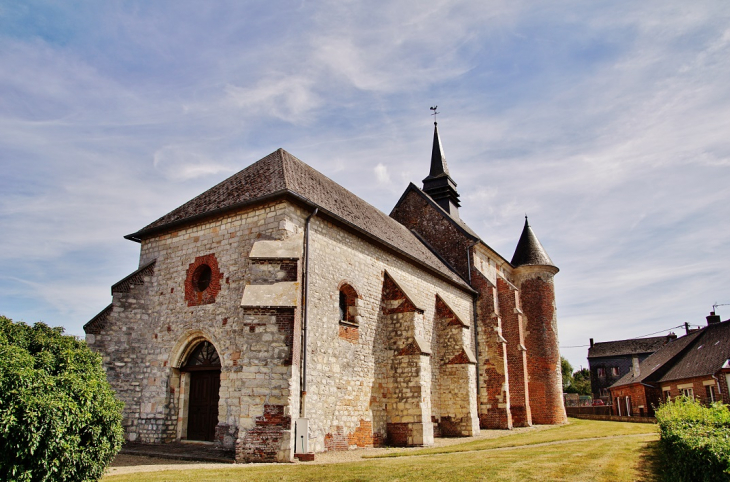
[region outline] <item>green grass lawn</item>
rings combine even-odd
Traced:
[[[611,437],[621,435],[653,434],[658,433],[658,426],[653,424],[612,422],[575,419],[571,418],[569,424],[531,433],[516,434],[498,438],[478,440],[462,444],[436,448],[430,448],[414,451],[395,451],[391,453],[376,456],[372,458],[438,454],[481,450],[504,447],[514,447],[569,440],[575,440],[599,437]]]
[[[423,456],[401,456],[372,459],[360,462],[324,465],[288,464],[261,466],[255,465],[207,470],[180,470],[104,477],[105,482],[146,481],[238,481],[245,480],[268,481],[303,481],[326,480],[359,481],[407,481],[420,480],[467,481],[478,480],[511,481],[535,480],[550,481],[655,481],[658,434],[655,425],[571,420],[571,424],[540,432],[519,434],[441,448],[438,454],[427,453],[430,449],[409,453]],[[580,440],[604,435],[597,440]]]

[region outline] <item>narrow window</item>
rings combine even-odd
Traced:
[[[604,367],[598,367],[597,370],[598,377],[603,378],[605,378],[606,374],[606,372]]]
[[[715,400],[714,385],[708,385],[704,388],[706,388],[706,393],[707,403],[713,403]]]
[[[619,375],[619,367],[612,367],[611,370],[611,376],[616,377],[620,376]]]
[[[347,296],[344,291],[339,291],[339,307],[340,315],[339,319],[342,321],[347,321],[347,309],[348,311],[347,302]]]
[[[357,304],[358,294],[349,284],[343,284],[339,291],[339,321],[351,325],[357,325],[359,319],[357,309]]]
[[[668,389],[663,391],[663,398],[665,402],[668,402],[670,399],[670,389],[669,391]]]

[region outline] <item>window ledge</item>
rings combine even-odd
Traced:
[[[356,328],[359,328],[359,324],[356,323],[343,320],[339,320],[339,324],[345,326]]]

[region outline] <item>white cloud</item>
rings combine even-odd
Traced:
[[[199,152],[196,152],[194,147],[181,145],[169,145],[157,150],[154,154],[154,159],[153,164],[156,169],[161,172],[164,176],[173,181],[184,181],[213,174],[231,172],[230,168],[210,159],[205,155]]]
[[[390,176],[387,168],[384,164],[380,163],[375,166],[374,170],[378,183],[385,185],[392,183],[391,182]]]
[[[248,115],[259,116],[273,116],[288,122],[297,123],[306,121],[310,112],[318,106],[321,102],[320,98],[312,89],[313,80],[302,77],[288,77],[262,80],[255,87],[247,88],[230,85],[226,86],[225,91],[231,101]]]

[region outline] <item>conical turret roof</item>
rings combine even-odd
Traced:
[[[525,224],[514,254],[510,264],[516,267],[527,265],[550,266],[557,268],[547,253],[534,233],[528,221],[527,216],[525,216]]]

